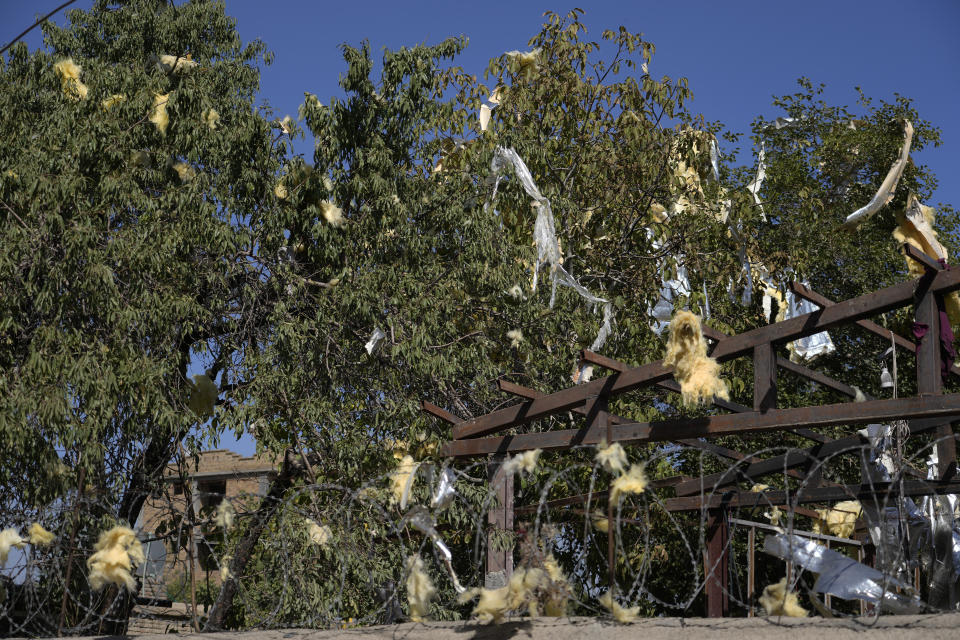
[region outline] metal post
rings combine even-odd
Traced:
[[[756,528],[751,526],[748,531],[748,578],[747,591],[748,617],[754,617],[755,613],[754,607],[755,585],[755,536]]]
[[[927,326],[928,330],[921,340],[917,350],[917,386],[919,395],[942,395],[940,340],[940,318],[935,296],[929,291],[925,291],[916,306],[916,322]],[[939,464],[939,479],[947,479],[953,476],[956,470],[956,446],[952,426],[948,421],[935,431]]]
[[[764,412],[777,407],[777,370],[776,355],[772,343],[766,342],[755,346],[753,350],[754,368],[754,411]]]
[[[729,611],[729,598],[727,590],[728,580],[728,557],[727,553],[728,529],[725,509],[710,509],[707,524],[707,540],[704,558],[704,572],[706,583],[707,617],[725,617]]]
[[[514,497],[513,474],[506,474],[503,470],[504,456],[499,456],[488,467],[491,488],[501,505],[488,511],[488,522],[491,529],[495,530],[512,532],[514,527]],[[513,549],[495,550],[488,539],[487,549],[485,587],[490,588],[498,588],[506,585],[512,573],[513,567]]]

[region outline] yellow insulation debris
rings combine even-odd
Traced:
[[[526,569],[520,566],[514,570],[507,585],[498,589],[479,588],[468,590],[459,596],[459,602],[464,603],[479,595],[478,601],[471,614],[482,622],[501,623],[509,612],[525,608],[531,616],[539,616],[539,603],[538,592],[550,585],[551,573],[539,568]],[[561,597],[548,608],[554,612],[547,615],[563,615],[556,613],[561,608],[566,609],[566,597]],[[554,561],[552,570],[562,578],[562,574]]]
[[[33,522],[28,530],[29,544],[36,546],[46,546],[51,544],[55,539],[55,535],[36,522]]]
[[[503,470],[505,474],[513,474],[519,472],[531,473],[535,470],[539,457],[542,452],[540,448],[512,456],[508,461],[503,464]]]
[[[163,71],[167,73],[173,72],[178,74],[185,71],[189,71],[199,65],[192,58],[191,53],[184,56],[166,55],[160,55],[157,59],[157,66]]]
[[[599,599],[600,604],[605,608],[610,611],[614,619],[618,622],[624,624],[628,624],[633,622],[637,619],[639,612],[639,605],[634,607],[624,607],[615,601],[610,591],[606,591]]]
[[[329,544],[332,539],[332,531],[328,525],[320,525],[311,519],[307,519],[308,533],[312,542],[324,549],[328,548]]]
[[[70,58],[66,58],[56,63],[54,66],[55,71],[61,79],[61,87],[64,95],[75,100],[84,99],[88,96],[88,87],[79,80],[83,69]]]
[[[726,382],[719,377],[719,365],[716,360],[706,355],[707,346],[701,330],[700,318],[689,311],[679,311],[670,322],[670,331],[666,353],[663,363],[665,367],[673,366],[675,379],[680,383],[683,403],[688,406],[696,406],[705,402],[711,402],[714,397],[725,399],[730,399]]]
[[[211,108],[204,111],[202,116],[204,122],[210,130],[216,130],[219,123],[220,118],[219,114],[216,109]]]
[[[768,616],[807,617],[809,612],[799,605],[797,593],[787,590],[785,577],[780,582],[769,585],[765,588],[759,599],[759,603],[763,606]]]
[[[623,473],[628,463],[627,457],[623,448],[618,442],[607,446],[605,440],[599,443],[595,457],[595,462],[612,474],[618,475]]]
[[[594,528],[599,532],[606,533],[609,531],[609,521],[605,514],[598,509],[591,514],[591,520]]]
[[[410,619],[414,622],[422,622],[428,619],[430,610],[430,602],[436,597],[437,591],[429,575],[425,572],[423,562],[419,556],[409,556],[406,563],[408,574],[406,585]]]
[[[417,466],[412,456],[408,454],[403,456],[399,463],[398,467],[391,475],[391,482],[392,500],[397,503],[401,502],[405,492],[409,491],[407,488],[408,484],[412,485],[412,476]]]
[[[129,527],[117,526],[101,534],[95,548],[95,553],[86,561],[90,571],[89,581],[92,588],[98,590],[109,584],[125,587],[132,592],[136,590],[136,582],[130,572],[132,567],[142,564],[145,559],[142,546],[135,534]]]
[[[631,466],[628,472],[617,477],[611,485],[610,492],[610,501],[615,504],[617,503],[621,494],[633,493],[638,494],[644,492],[648,485],[648,480],[645,474],[645,470],[644,465],[636,464]]]
[[[898,225],[891,234],[901,247],[908,244],[913,246],[936,260],[948,261],[949,255],[948,250],[940,243],[934,228],[936,212],[934,208],[922,204],[913,193],[909,193],[905,210],[896,214]],[[944,297],[945,307],[952,327],[960,327],[960,293],[953,292]],[[925,275],[925,266],[906,256],[905,257],[908,272],[911,278],[917,278]]]
[[[0,532],[0,568],[5,565],[10,551],[13,546],[21,549],[25,546],[25,542],[14,528],[7,528]]]
[[[154,94],[153,103],[149,116],[149,121],[153,123],[161,134],[165,134],[169,124],[169,116],[167,112],[167,107],[171,93],[164,94]]]
[[[235,510],[232,504],[229,500],[224,499],[219,504],[216,511],[215,524],[226,530],[232,526],[235,516]]]
[[[105,99],[101,103],[101,105],[104,110],[109,110],[118,105],[126,101],[126,97],[122,94],[112,94],[111,96]]]
[[[318,206],[325,221],[332,227],[340,227],[345,223],[345,219],[340,208],[330,201],[321,201]]]
[[[192,412],[199,417],[205,417],[213,414],[219,390],[211,378],[205,374],[195,374],[193,379],[189,401],[189,407]]]
[[[862,505],[857,501],[851,500],[836,503],[833,508],[817,509],[820,518],[814,521],[812,529],[816,533],[833,535],[839,537],[850,538],[854,532],[857,520],[862,514]]]

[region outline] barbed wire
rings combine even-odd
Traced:
[[[708,591],[724,599],[729,616],[805,614],[837,617],[944,611],[957,608],[960,538],[956,498],[937,480],[936,443],[903,445],[901,434],[872,430],[860,445],[820,458],[804,448],[766,447],[736,463],[688,446],[672,446],[632,453],[634,469],[613,472],[593,459],[594,449],[518,458],[509,466],[517,504],[502,504],[502,487],[492,485],[489,461],[466,464],[434,460],[391,470],[354,487],[320,482],[293,487],[275,500],[264,492],[200,491],[173,475],[146,500],[137,523],[120,521],[116,496],[69,493],[43,510],[9,505],[0,524],[9,553],[0,576],[0,633],[7,637],[203,629],[216,606],[224,606],[222,586],[232,580],[236,590],[222,625],[239,628],[337,628],[423,619],[502,619],[530,614],[593,615],[625,622],[636,616],[703,616]],[[143,552],[118,556],[121,546],[105,544],[103,535],[117,526],[132,525]],[[753,461],[783,459],[778,471],[753,478],[748,468]],[[115,554],[103,579],[92,555]],[[712,479],[712,484],[678,496],[680,484]],[[48,545],[33,534],[35,522],[56,537]],[[499,575],[487,556],[508,557]],[[610,528],[614,546],[612,572],[607,562]],[[627,475],[643,484],[616,489]],[[246,562],[236,561],[249,546]]]

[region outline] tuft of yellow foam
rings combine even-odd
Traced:
[[[785,576],[780,582],[769,585],[764,589],[759,601],[769,616],[808,617],[808,611],[802,608],[799,604],[797,594],[787,590]]]
[[[136,590],[136,582],[130,572],[132,567],[142,564],[145,560],[143,548],[132,529],[121,526],[117,526],[101,534],[95,548],[95,552],[86,562],[90,571],[89,580],[92,589],[98,590],[109,584],[125,587],[131,592]]]
[[[599,532],[606,533],[609,531],[609,520],[603,512],[598,509],[591,514],[591,520],[594,528]]]
[[[628,624],[633,622],[637,619],[639,612],[639,605],[634,607],[623,607],[613,599],[611,592],[607,590],[599,599],[600,604],[610,611],[615,621],[624,624]]]
[[[505,55],[515,60],[518,64],[520,73],[527,80],[531,80],[534,76],[539,67],[541,53],[541,49],[538,48],[528,52],[521,52],[516,50],[508,52]]]
[[[79,80],[83,69],[70,58],[66,58],[57,62],[54,66],[55,71],[61,79],[61,87],[64,95],[75,100],[85,99],[88,94],[88,87]]]
[[[645,474],[645,470],[644,465],[636,464],[631,466],[628,472],[617,477],[611,485],[610,492],[610,501],[616,505],[621,494],[633,493],[636,494],[643,493],[646,489],[648,485],[648,480]]]
[[[157,59],[157,66],[163,71],[167,73],[171,72],[178,74],[182,72],[188,71],[199,65],[191,59],[191,53],[184,56],[166,55],[160,55]]]
[[[936,260],[948,260],[949,252],[939,241],[934,227],[936,212],[934,208],[922,204],[913,193],[909,193],[905,210],[896,214],[898,225],[892,232],[893,237],[901,247],[910,244]],[[944,296],[945,306],[951,326],[960,328],[960,293],[952,292]],[[905,256],[908,273],[912,279],[925,275],[925,266]]]
[[[618,442],[607,446],[605,440],[599,443],[597,447],[597,452],[594,458],[595,462],[612,474],[618,475],[623,473],[628,463],[627,457],[623,448]]]
[[[188,182],[194,178],[196,174],[196,170],[189,164],[182,162],[176,162],[172,168],[177,174],[182,184]]]
[[[172,92],[165,94],[154,93],[153,104],[149,116],[149,121],[153,123],[161,134],[165,135],[167,129],[169,124],[169,116],[167,112],[167,106]]]
[[[25,546],[25,542],[14,528],[7,528],[0,532],[0,569],[5,565],[11,548],[14,547],[21,549]]]
[[[202,116],[204,122],[210,130],[216,130],[219,123],[220,118],[219,114],[216,109],[211,108],[204,111]]]
[[[511,457],[508,461],[503,464],[503,470],[505,474],[513,474],[519,472],[531,473],[535,470],[539,457],[542,452],[542,449],[534,449]]]
[[[437,591],[429,575],[425,572],[423,562],[419,556],[415,555],[407,557],[406,566],[408,573],[406,584],[410,619],[414,622],[423,622],[429,618],[430,608],[430,602],[436,597]]]
[[[857,520],[862,514],[862,505],[857,501],[851,500],[836,503],[833,508],[817,509],[819,517],[813,524],[812,528],[815,533],[828,534],[839,537],[850,538],[854,532]]]
[[[235,510],[230,500],[224,499],[219,504],[216,511],[215,524],[226,530],[232,526],[235,516]]]
[[[674,366],[674,376],[680,385],[683,403],[688,406],[694,406],[711,401],[715,397],[729,400],[729,393],[726,382],[719,377],[720,368],[716,360],[707,356],[706,352],[707,346],[702,334],[700,318],[689,311],[679,311],[670,322],[670,332],[663,367]]]
[[[232,561],[232,556],[229,554],[224,555],[219,564],[220,576],[221,580],[225,581],[230,579],[232,575],[229,568],[230,564]]]
[[[330,201],[322,201],[319,204],[323,218],[330,226],[339,227],[345,223],[345,219],[343,215],[342,210]]]
[[[404,493],[408,491],[407,487],[409,483],[412,487],[412,475],[416,468],[416,464],[413,457],[408,454],[403,456],[399,463],[398,467],[391,475],[392,501],[401,503]]]
[[[55,539],[55,535],[51,532],[47,530],[37,522],[33,522],[28,530],[29,544],[36,546],[46,546],[51,544]]]
[[[122,94],[112,94],[111,96],[105,99],[101,103],[101,105],[104,110],[109,110],[118,105],[126,101],[126,97]]]
[[[320,525],[311,519],[307,519],[308,531],[311,541],[324,549],[328,548],[333,535],[329,526],[325,525]]]
[[[192,412],[199,417],[205,417],[213,414],[215,405],[219,391],[216,385],[208,375],[204,374],[194,374],[189,401],[189,407]]]
[[[516,348],[520,346],[524,339],[523,335],[522,330],[518,329],[512,329],[506,333],[506,337],[510,339],[510,343],[511,347]]]

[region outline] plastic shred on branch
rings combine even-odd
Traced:
[[[907,164],[914,131],[911,121],[904,120],[904,141],[899,156],[890,168],[885,178],[876,193],[867,205],[850,214],[842,224],[842,228],[849,230],[855,229],[858,225],[872,216],[893,199],[898,183]]]

